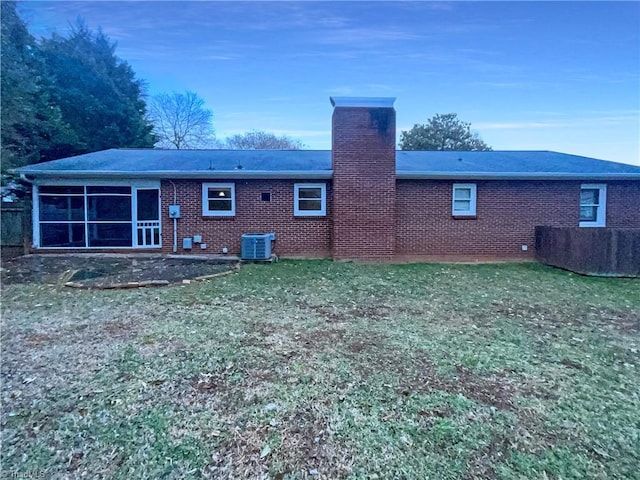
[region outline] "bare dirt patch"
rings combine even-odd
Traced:
[[[104,331],[109,337],[113,337],[125,339],[134,337],[137,333],[134,329],[130,323],[120,322],[115,322],[105,322],[104,327]]]
[[[595,323],[605,326],[611,326],[623,332],[640,332],[640,311],[633,309],[626,311],[614,310],[610,308],[581,308],[580,315],[575,315],[575,305],[548,306],[543,304],[529,304],[522,302],[512,302],[508,304],[501,302],[494,302],[495,313],[511,319],[526,319],[529,323],[544,329],[547,323],[585,325],[591,325]]]
[[[426,363],[421,369],[421,374],[410,382],[403,383],[400,394],[407,396],[414,392],[422,392],[443,391],[449,393],[460,394],[477,402],[503,410],[511,411],[515,409],[512,400],[517,392],[516,384],[505,375],[482,376],[463,366],[456,366],[456,376],[448,377],[437,373],[434,364]]]
[[[211,260],[171,258],[162,256],[146,257],[102,255],[27,255],[3,262],[1,273],[2,284],[34,283],[55,284],[70,282],[87,287],[103,288],[113,285],[156,281],[170,284],[231,271],[237,267],[237,263],[220,260]]]
[[[35,348],[43,346],[49,344],[57,339],[57,335],[48,334],[44,333],[33,333],[28,335],[25,339],[25,344],[29,347]]]
[[[349,306],[343,306],[320,304],[313,304],[303,299],[299,299],[296,303],[299,308],[312,311],[318,315],[324,317],[327,323],[337,323],[347,321],[354,318],[366,318],[370,320],[382,320],[387,319],[398,313],[399,310],[395,310],[392,306],[380,303],[370,303],[361,305]]]

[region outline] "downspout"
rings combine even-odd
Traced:
[[[177,219],[175,216],[173,219],[173,253],[177,253]],[[169,178],[168,182],[169,181],[173,187],[174,193],[174,200],[173,204],[176,205],[177,203],[177,191],[175,183],[171,180]]]

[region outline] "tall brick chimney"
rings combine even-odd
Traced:
[[[334,107],[332,122],[333,214],[332,251],[334,259],[388,260],[393,257],[395,250],[395,139],[396,117],[393,105],[396,98],[331,97],[331,102]]]

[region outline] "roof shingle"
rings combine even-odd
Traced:
[[[86,177],[213,178],[292,178],[328,179],[332,177],[331,150],[171,150],[149,149],[111,149],[28,166],[17,169],[19,173],[34,177],[58,176],[63,177],[81,176]],[[529,178],[552,179],[556,178],[605,179],[625,178],[640,179],[640,167],[580,156],[548,151],[396,151],[396,170],[398,178],[514,178]]]

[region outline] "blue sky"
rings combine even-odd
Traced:
[[[396,96],[398,133],[439,113],[455,112],[497,150],[553,150],[640,165],[640,2],[362,2],[278,2],[52,1],[23,1],[18,8],[34,36],[64,34],[79,15],[92,30],[99,27],[118,44],[117,55],[129,62],[140,79],[147,81],[149,94],[190,90],[202,96],[213,113],[217,137],[258,129],[296,137],[310,148],[330,149],[331,96]]]

